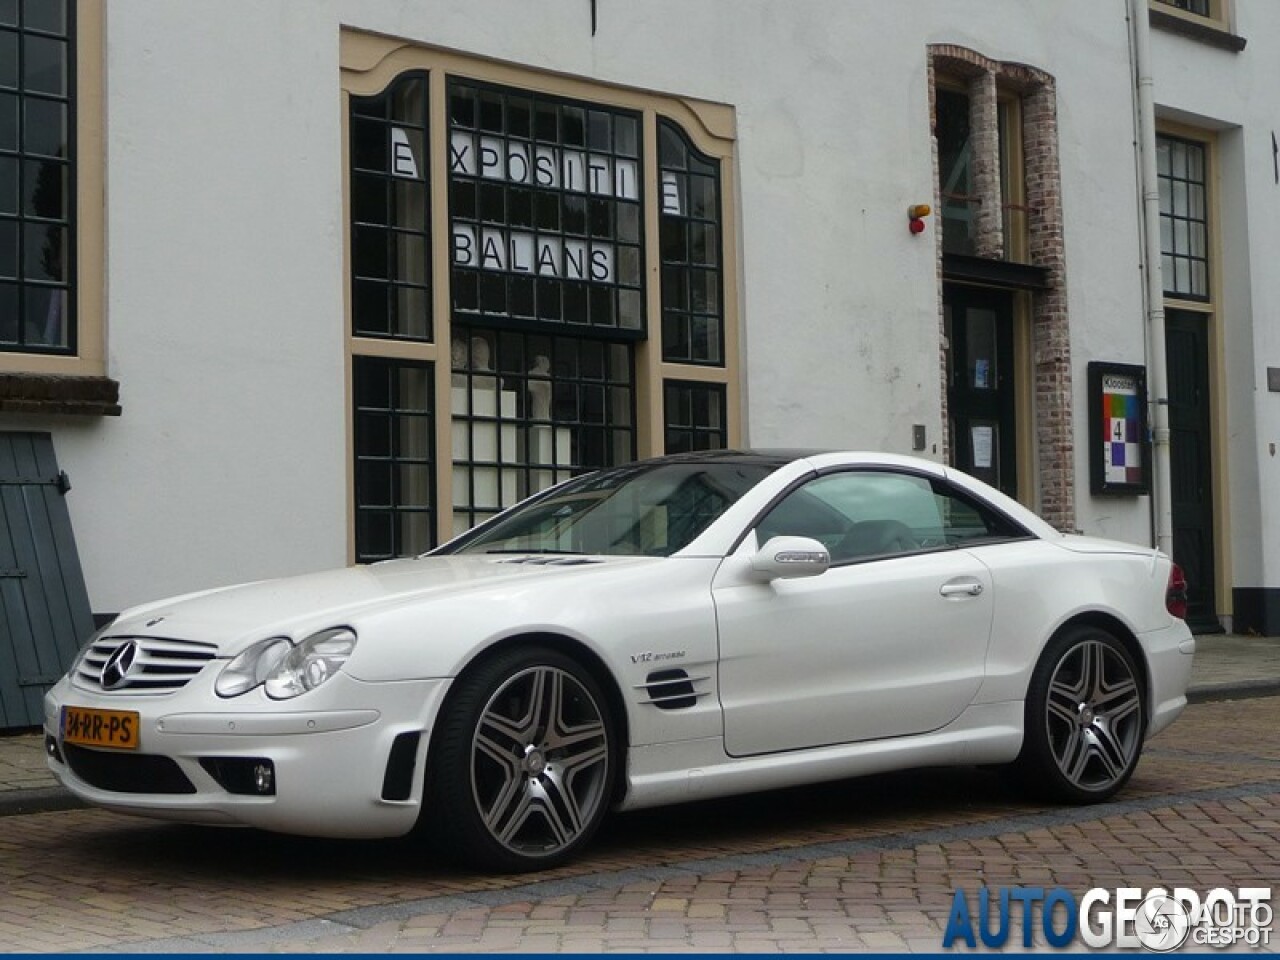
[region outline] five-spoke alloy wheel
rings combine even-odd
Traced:
[[[1048,645],[1033,674],[1027,699],[1026,728],[1020,766],[1056,798],[1077,802],[1096,802],[1110,797],[1126,783],[1137,764],[1145,735],[1146,715],[1142,677],[1131,655],[1113,635],[1097,628],[1081,626],[1063,631]]]
[[[506,650],[459,678],[445,725],[438,731],[430,764],[425,815],[442,823],[441,838],[464,860],[506,870],[544,869],[566,861],[595,831],[608,807],[618,752],[606,700],[591,675],[571,659],[551,649],[534,647]]]

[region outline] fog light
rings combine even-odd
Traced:
[[[272,759],[257,757],[204,757],[199,760],[201,767],[228,793],[244,796],[275,796],[274,765]]]
[[[257,792],[262,795],[269,795],[274,793],[274,775],[272,766],[268,763],[260,763],[254,766],[254,782]]]

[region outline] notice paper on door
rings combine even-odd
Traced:
[[[992,468],[993,444],[993,427],[989,425],[976,425],[971,427],[971,433],[973,456],[973,467],[980,469],[988,469]]]

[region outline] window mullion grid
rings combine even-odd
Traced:
[[[76,272],[75,190],[76,120],[74,100],[77,78],[75,63],[75,3],[65,0],[62,32],[35,29],[27,23],[25,5],[19,5],[17,25],[3,30],[16,39],[15,86],[6,93],[16,105],[15,149],[0,154],[12,162],[15,207],[12,213],[0,216],[0,230],[7,228],[13,238],[13,276],[1,282],[13,290],[13,332],[2,348],[26,353],[75,354],[78,341],[74,279]],[[63,45],[58,82],[61,92],[30,88],[27,42],[29,38],[54,40]],[[33,124],[27,120],[33,104],[51,104],[61,123],[53,150],[37,153],[29,138]],[[31,266],[33,234],[43,232],[42,265],[38,268]],[[58,210],[39,211],[27,209],[29,196],[32,203],[49,202],[46,188],[57,197]],[[33,292],[44,291],[49,298],[42,327]]]

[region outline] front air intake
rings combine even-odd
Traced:
[[[421,734],[416,732],[400,733],[393,742],[384,776],[384,781],[381,795],[383,800],[394,801],[408,801],[412,791],[417,752]]]

